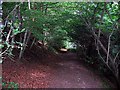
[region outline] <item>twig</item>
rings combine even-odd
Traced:
[[[112,31],[112,32],[109,36],[108,43],[107,56],[106,64],[107,63],[108,65],[109,55],[110,48],[111,40],[111,36],[112,36],[114,31]]]
[[[115,62],[113,63],[115,63],[118,56],[120,52],[120,50],[116,55],[113,61]]]
[[[16,5],[13,9],[7,16],[5,19],[6,20],[9,18],[10,14],[14,12],[14,10],[16,10],[18,6],[19,6],[23,3],[19,3],[21,4]]]
[[[7,36],[6,41],[7,43],[9,40],[10,35],[12,31],[11,28]]]
[[[2,55],[8,51],[10,47],[10,45],[8,48],[1,53],[0,54],[1,55]]]
[[[35,38],[34,38],[30,47],[30,49],[31,49],[35,41]]]
[[[97,45],[97,50],[99,50],[99,45],[98,41],[100,38],[101,31],[100,28],[98,32]],[[101,26],[103,19],[104,12],[105,10],[106,4],[104,4],[104,6],[103,13],[102,11],[100,22],[101,20],[100,24]]]

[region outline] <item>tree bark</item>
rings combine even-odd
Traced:
[[[2,17],[3,13],[2,6],[3,1],[1,0],[0,1],[0,63],[2,63],[2,57],[1,52],[2,54],[2,47],[1,49],[2,43],[2,36],[3,24]]]
[[[2,53],[1,55],[2,51],[2,47],[1,49],[2,43],[2,36],[3,24],[2,17],[3,13],[2,6],[3,1],[1,0],[0,1],[0,89],[2,89]]]

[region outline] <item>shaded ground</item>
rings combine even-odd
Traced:
[[[18,83],[20,88],[102,88],[106,87],[106,86],[103,80],[107,80],[105,78],[101,77],[93,72],[92,70],[85,66],[77,60],[76,55],[73,53],[67,53],[63,54],[60,54],[59,57],[57,57],[47,56],[50,57],[42,60],[38,60],[36,57],[30,58],[29,56],[24,59],[22,63],[12,62],[11,60],[7,59],[4,61],[3,66],[3,81],[12,82],[10,81]]]

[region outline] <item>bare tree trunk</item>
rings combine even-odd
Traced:
[[[1,56],[2,50],[2,33],[3,27],[2,16],[3,12],[2,9],[2,5],[3,1],[1,0],[0,1],[0,63],[2,63],[2,54]]]
[[[26,45],[27,32],[27,29],[26,32],[25,32],[23,41],[21,49],[19,56],[19,61],[21,59],[23,54],[24,48]]]
[[[1,0],[0,1],[0,89],[2,89],[2,53],[1,55],[2,51],[2,32],[3,28],[2,17],[3,13],[2,6],[3,1]]]
[[[31,9],[30,4],[30,0],[28,0],[28,5],[29,11]]]
[[[27,30],[28,31],[28,35],[26,41],[26,46],[28,44],[31,34],[31,32]]]
[[[31,33],[31,31],[30,33],[27,29],[24,35],[23,41],[21,49],[19,56],[19,61],[21,59],[26,48],[26,46],[29,40]],[[28,0],[28,5],[29,11],[31,9],[30,4],[30,0]],[[19,10],[19,16],[21,16],[20,13],[20,7]],[[20,38],[22,39],[21,36]],[[22,40],[21,39],[21,41],[22,41]]]
[[[26,36],[25,45],[23,51],[24,52],[29,41],[31,34],[31,32],[27,30],[27,34],[29,35]]]

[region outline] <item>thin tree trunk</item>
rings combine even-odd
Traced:
[[[19,56],[19,61],[21,59],[26,48],[26,46],[29,40],[31,33],[31,31],[30,33],[27,29],[24,35],[23,44],[22,42],[23,46],[22,45],[21,50]],[[29,11],[31,9],[30,4],[30,0],[28,0],[28,5]],[[19,11],[19,14],[21,17],[20,13]],[[20,7],[19,10],[20,12]],[[27,36],[28,33],[28,38]]]
[[[34,38],[30,47],[30,49],[31,49],[35,42],[35,38]]]
[[[0,1],[0,89],[2,89],[2,53],[1,55],[2,51],[2,46],[1,48],[2,44],[2,32],[3,28],[2,17],[3,13],[2,6],[3,1],[1,0]]]
[[[3,14],[2,5],[3,1],[1,0],[0,1],[0,53],[3,53],[2,52],[2,47],[1,49],[2,43],[2,32],[3,28],[2,15]],[[0,63],[2,63],[2,55],[0,54]]]
[[[25,32],[23,41],[21,49],[19,56],[19,61],[21,59],[24,51],[24,47],[26,46],[26,42],[27,34],[27,29],[26,32]]]
[[[28,35],[27,35],[24,48],[23,51],[24,52],[29,41],[31,34],[31,32],[27,30]]]
[[[23,50],[25,45],[24,41],[25,42],[26,35],[27,35],[25,31],[24,38],[25,39],[22,38],[23,34],[21,32],[20,37],[20,41],[22,44],[20,51],[19,56],[19,61],[22,57],[23,53]],[[18,6],[17,9],[18,19],[20,20],[19,29],[20,30],[22,30],[22,17],[20,11],[20,6]],[[23,42],[24,43],[22,43],[22,42]]]
[[[20,11],[20,6],[18,6],[17,10],[18,18],[20,22],[19,26],[19,30],[23,29],[22,28],[22,23],[23,25],[22,20],[23,22],[22,17]],[[20,38],[19,42],[20,42],[24,41],[22,39],[22,32],[20,35]]]
[[[6,42],[9,42],[9,38],[12,32],[12,29],[10,28],[9,32],[6,39]]]
[[[31,9],[30,2],[30,0],[28,0],[28,5],[29,11]]]

